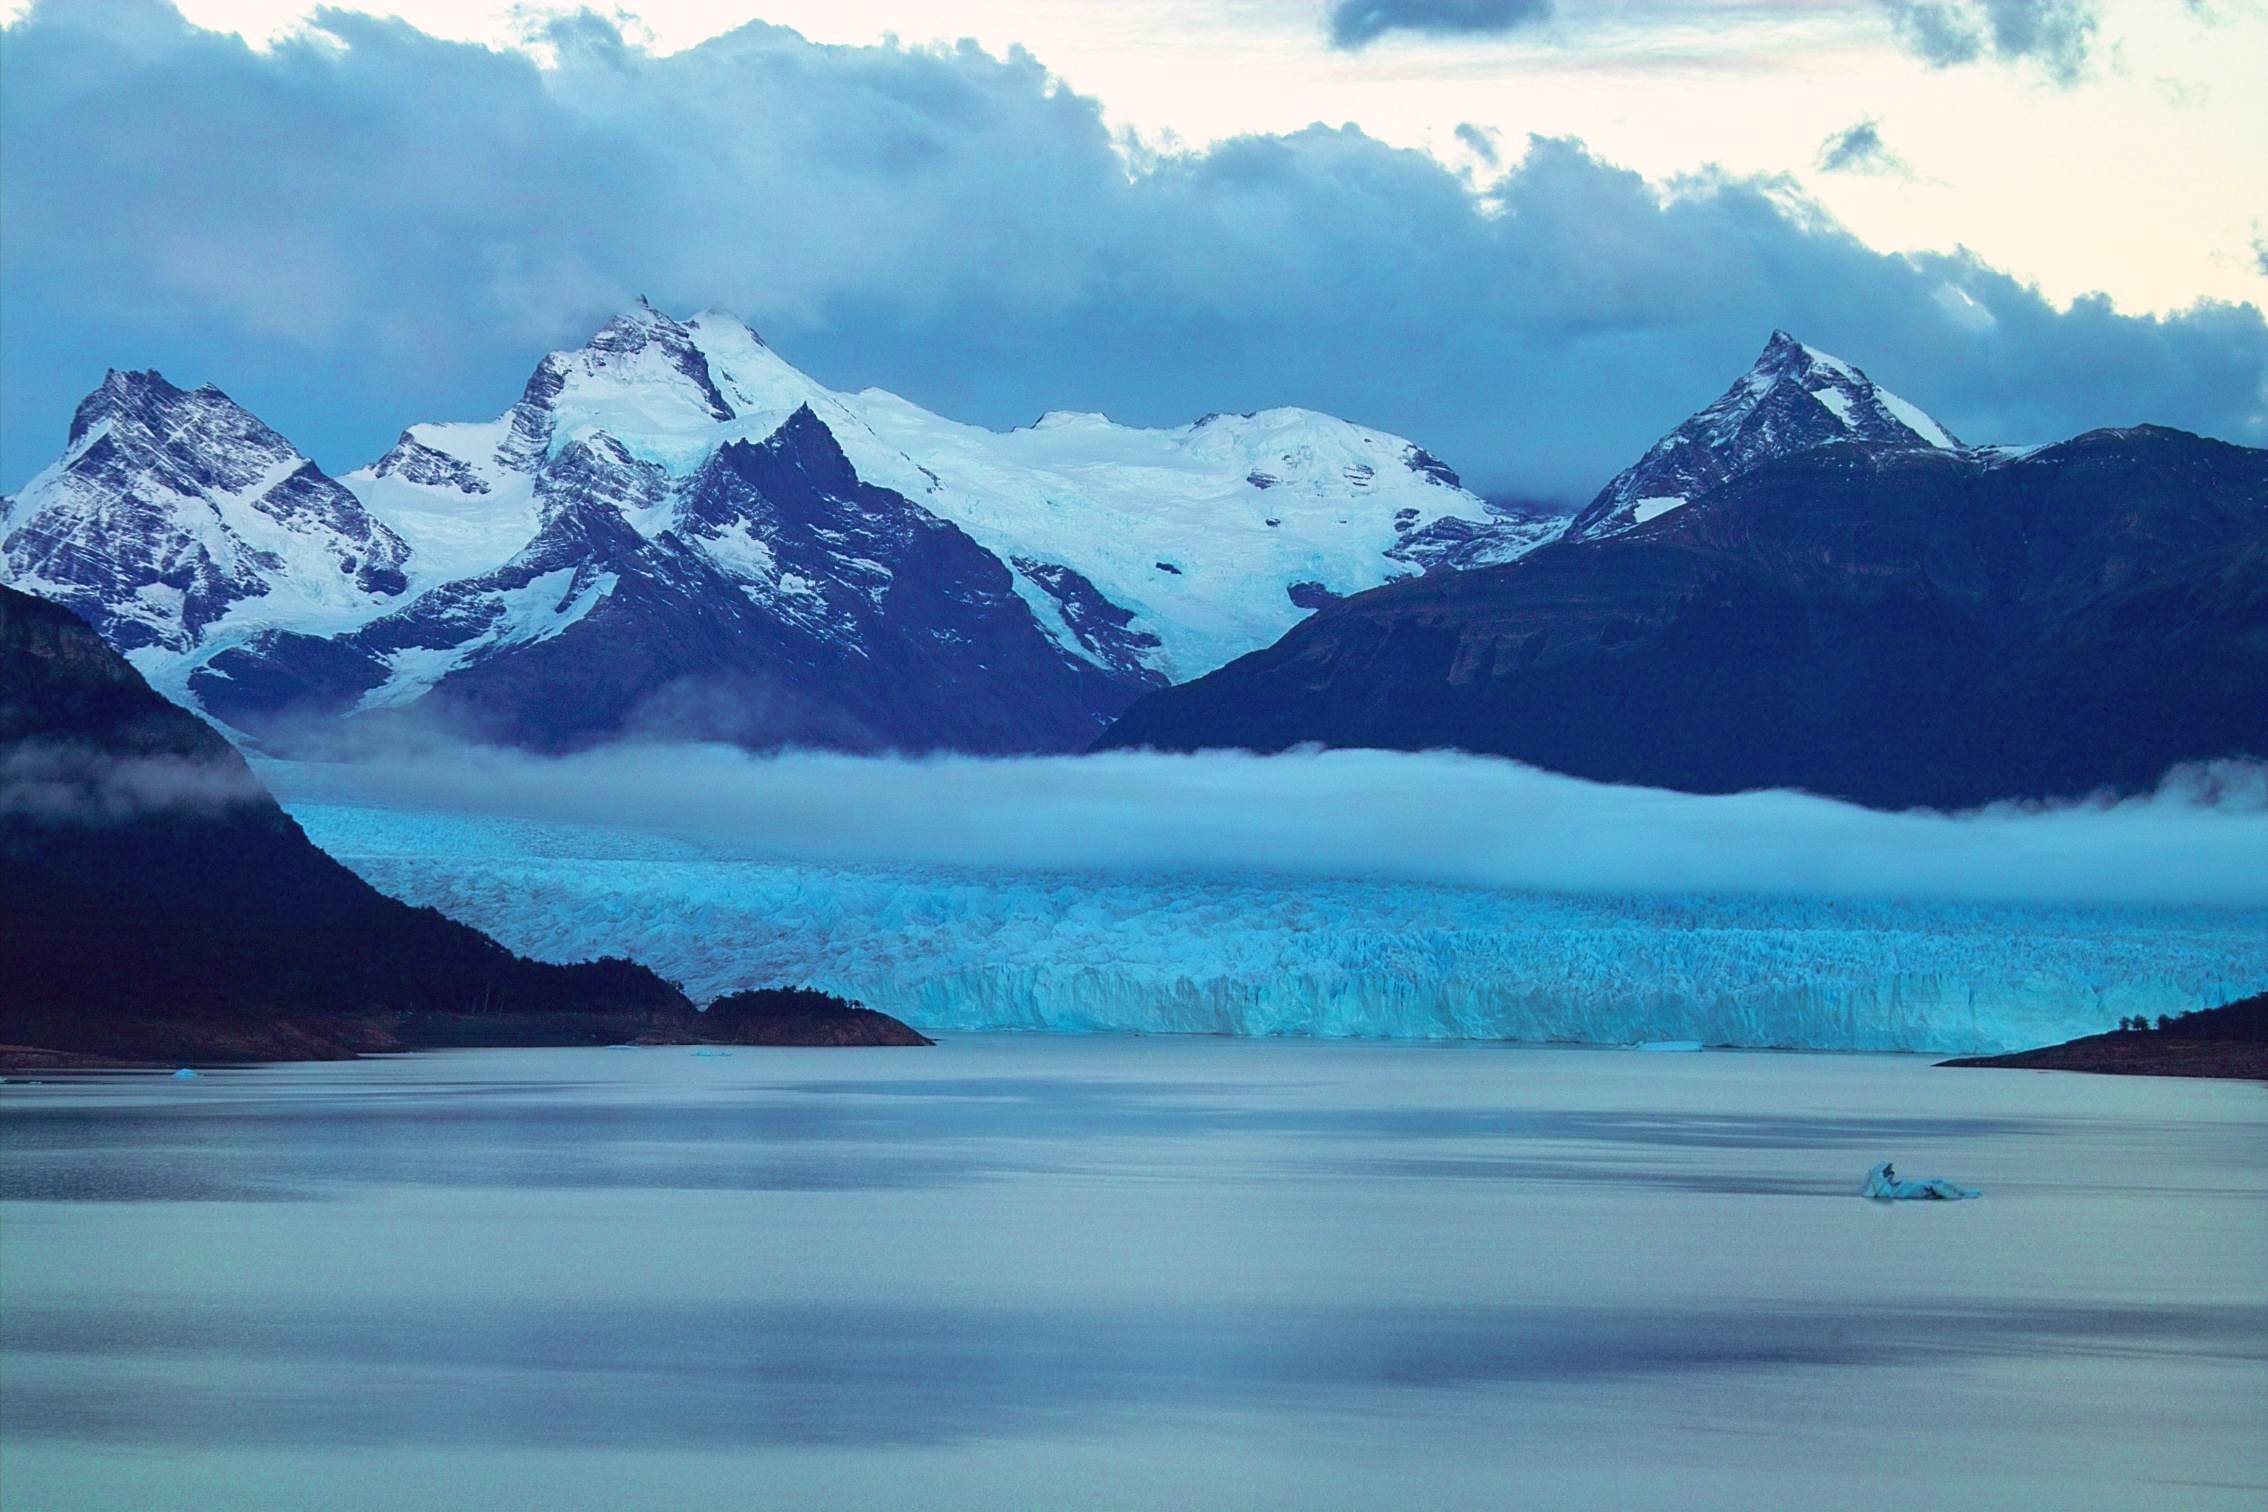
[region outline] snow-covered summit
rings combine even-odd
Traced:
[[[1451,469],[1406,439],[1309,410],[1282,408],[1158,429],[1122,425],[1094,412],[1056,410],[1006,433],[949,420],[885,390],[835,391],[794,367],[737,317],[709,310],[681,322],[641,302],[609,322],[583,347],[545,356],[512,409],[489,423],[412,426],[381,462],[346,481],[415,546],[423,564],[445,560],[461,574],[494,569],[533,534],[530,478],[565,444],[602,437],[678,479],[691,478],[727,443],[763,441],[802,408],[824,423],[864,481],[904,495],[959,527],[1012,568],[1017,593],[1066,652],[1122,672],[1180,680],[1269,643],[1304,616],[1315,597],[1341,597],[1420,570],[1509,560],[1554,535],[1557,522],[1504,516],[1463,488]],[[1128,614],[1127,635],[1102,650],[1064,594],[1092,592]]]
[[[248,732],[441,704],[513,739],[584,740],[653,716],[644,705],[671,686],[673,729],[730,703],[756,712],[744,738],[979,750],[1080,748],[1138,694],[1268,645],[1321,603],[1423,571],[1509,560],[1556,534],[1559,520],[1498,511],[1464,489],[1452,469],[1404,438],[1311,411],[1283,407],[1150,429],[1067,409],[1006,433],[948,420],[884,390],[835,391],[795,367],[738,318],[711,310],[681,321],[640,299],[580,344],[541,357],[512,405],[486,421],[410,424],[377,462],[334,481],[215,389],[185,394],[153,375],[113,375],[83,404],[64,457],[7,509],[6,561],[26,585],[83,610],[161,688]]]
[[[1751,369],[1718,399],[1660,439],[1641,459],[1611,481],[1568,527],[1568,539],[1593,539],[1629,531],[1768,461],[1825,445],[1848,443],[1951,452],[1963,444],[1919,407],[1877,385],[1855,366],[1802,343],[1781,329],[1774,334]]]
[[[77,407],[63,454],[0,511],[0,560],[16,586],[70,606],[121,650],[158,656],[187,649],[218,625],[253,611],[305,621],[354,622],[377,612],[404,590],[405,543],[292,445],[212,385],[184,392],[156,372],[111,372]]]

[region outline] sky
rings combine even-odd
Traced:
[[[1776,326],[1859,364],[1971,440],[2025,443],[2144,419],[2268,445],[2268,3],[2237,0],[930,0],[647,0],[607,14],[476,0],[384,0],[315,12],[285,0],[0,0],[0,485],[13,489],[57,453],[75,403],[112,365],[217,383],[334,471],[371,460],[407,422],[498,413],[545,349],[574,344],[638,294],[679,313],[719,306],[751,319],[788,358],[837,387],[885,386],[952,416],[1005,427],[1052,408],[1096,409],[1139,424],[1179,423],[1206,411],[1304,403],[1413,437],[1490,491],[1577,501],[1740,373]]]

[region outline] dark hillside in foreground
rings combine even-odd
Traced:
[[[701,1037],[707,1043],[788,1046],[917,1046],[935,1043],[891,1016],[813,989],[776,987],[735,992],[713,1001],[701,1016]]]
[[[1996,1056],[1963,1058],[1940,1063],[1947,1066],[2080,1071],[2113,1074],[2225,1078],[2268,1081],[2268,992],[2164,1020],[2155,1028],[2119,1030],[2029,1051]]]
[[[681,991],[645,968],[621,959],[560,966],[523,959],[475,929],[384,896],[310,842],[221,735],[163,698],[71,612],[0,586],[0,978],[0,1054],[30,1050],[126,1060],[329,1058],[425,1045],[602,1044],[643,1037],[692,1042],[705,1026]],[[808,993],[805,1028],[832,1033],[853,1006]]]

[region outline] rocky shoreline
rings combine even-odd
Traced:
[[[2155,1028],[2127,1027],[2046,1047],[2001,1055],[1955,1058],[1938,1064],[1951,1067],[2055,1070],[2106,1074],[2268,1081],[2268,994],[2259,994],[2215,1008],[2160,1020]]]
[[[935,1042],[888,1014],[807,988],[736,993],[708,1010],[485,1014],[425,1012],[342,1015],[315,1022],[285,1018],[126,1019],[107,1022],[94,1034],[49,1035],[73,1045],[61,1050],[34,1043],[0,1043],[0,1072],[41,1070],[168,1069],[185,1064],[246,1064],[353,1059],[361,1055],[445,1049],[601,1046],[617,1044],[842,1047],[927,1046]],[[792,993],[792,1007],[753,1012],[724,1004]]]
[[[1944,1066],[2075,1071],[2101,1074],[2254,1080],[2268,1082],[2268,1043],[2236,1040],[2169,1040],[2128,1031],[2090,1036],[2057,1045],[2003,1055],[1957,1058],[1939,1063]]]

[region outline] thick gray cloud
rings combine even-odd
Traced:
[[[1360,47],[1393,31],[1452,36],[1500,34],[1550,18],[1554,0],[1334,0],[1328,15],[1329,36],[1336,47]]]
[[[2084,71],[2099,23],[2097,0],[1879,0],[1890,13],[1899,35],[1913,52],[1935,66],[1952,66],[1990,57],[2005,61],[2031,60],[2060,83],[2074,82]]]
[[[1746,367],[1776,325],[1856,362],[1969,437],[2026,443],[2144,419],[2268,443],[2268,326],[2254,307],[2207,304],[2167,318],[2132,318],[2093,298],[2064,309],[1970,255],[1892,256],[1869,249],[1780,181],[1700,174],[1662,189],[1564,139],[1535,140],[1482,192],[1439,162],[1342,128],[1233,139],[1194,153],[1115,142],[1095,102],[1062,88],[1034,58],[961,48],[823,47],[761,24],[656,58],[591,17],[552,32],[557,64],[436,40],[398,23],[331,13],[325,34],[258,50],[188,25],[159,0],[75,0],[36,7],[0,47],[0,273],[9,305],[0,332],[0,474],[15,485],[59,449],[72,404],[113,364],[219,384],[332,468],[368,461],[413,419],[487,417],[506,406],[542,350],[577,341],[640,292],[672,311],[720,306],[750,317],[787,356],[837,386],[883,385],[958,418],[1007,426],[1050,408],[1096,409],[1139,423],[1178,423],[1205,411],[1304,403],[1413,436],[1484,487],[1581,498]]]
[[[1789,791],[1700,796],[1586,782],[1497,759],[1446,753],[1296,752],[1284,755],[1115,753],[1073,758],[896,760],[801,754],[765,757],[713,746],[623,744],[565,758],[442,746],[355,763],[263,763],[262,772],[289,804],[344,802],[505,815],[692,836],[721,855],[832,863],[961,865],[1025,870],[1240,875],[1255,872],[1597,892],[1748,893],[2070,903],[2201,904],[2268,908],[2268,768],[2238,762],[2176,771],[2157,794],[2117,802],[1996,806],[1967,814],[1883,813]]]
[[[1822,172],[1850,172],[1866,174],[1905,174],[1909,166],[1882,138],[1877,121],[1868,118],[1830,135],[1823,143],[1815,161]]]

